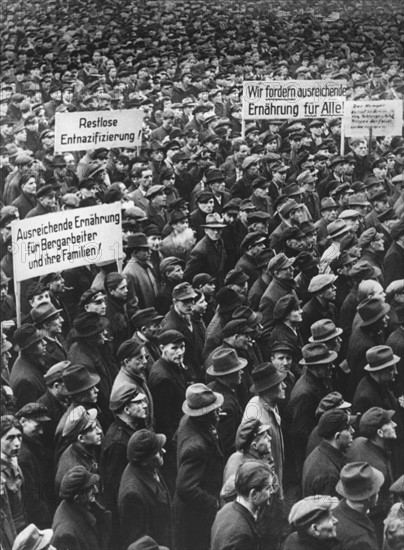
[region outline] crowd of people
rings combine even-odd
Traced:
[[[391,550],[404,549],[404,135],[341,137],[341,118],[242,120],[242,81],[301,80],[346,81],[348,100],[404,99],[404,10],[398,1],[294,2],[110,1],[50,0],[27,3],[4,0],[0,16],[2,23],[0,98],[1,378],[1,550]],[[120,202],[124,259],[88,264],[22,281],[19,306],[14,296],[12,222],[46,214]],[[56,113],[137,109],[143,112],[142,146],[61,153],[55,149]]]

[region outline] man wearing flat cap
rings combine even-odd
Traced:
[[[184,361],[188,369],[188,376],[191,381],[200,381],[204,378],[201,370],[203,346],[205,341],[206,329],[203,323],[197,322],[191,314],[197,293],[189,283],[184,282],[174,286],[172,297],[173,303],[169,311],[165,316],[161,324],[163,330],[175,330],[179,332],[183,335],[186,345]]]
[[[184,415],[180,423],[177,438],[177,459],[178,469],[174,502],[175,534],[175,548],[180,549],[207,550],[210,546],[211,529],[216,513],[219,508],[219,498],[223,474],[224,460],[217,434],[217,427],[219,419],[219,409],[223,403],[223,395],[214,392],[203,384],[197,383],[188,387],[183,405]]]
[[[15,415],[19,420],[23,429],[22,443],[18,457],[18,463],[23,473],[24,479],[25,506],[28,522],[34,523],[42,529],[50,527],[51,523],[51,515],[53,511],[48,504],[48,499],[55,504],[52,493],[54,490],[54,483],[50,483],[49,475],[47,475],[44,448],[41,439],[44,424],[51,420],[47,415],[47,410],[44,405],[37,403],[28,403],[21,408]]]
[[[37,205],[27,213],[25,219],[58,211],[57,203],[56,199],[57,189],[54,185],[50,184],[46,184],[37,189],[36,193]]]
[[[271,282],[261,298],[259,308],[263,315],[263,323],[266,323],[272,320],[275,306],[279,299],[288,294],[294,295],[297,301],[298,297],[294,289],[295,285],[293,274],[293,268],[294,258],[288,258],[284,253],[280,253],[270,260],[268,264],[268,271],[272,274],[273,278]]]
[[[319,444],[307,457],[304,463],[302,477],[302,484],[303,496],[322,494],[337,496],[335,486],[339,479],[341,469],[347,462],[347,452],[352,444],[352,437],[354,430],[351,425],[352,421],[357,417],[351,417],[345,409],[336,408],[325,412],[321,417],[318,423],[317,430],[318,436],[323,439]]]
[[[107,550],[109,541],[110,513],[103,508],[96,500],[100,478],[98,474],[81,465],[77,465],[68,470],[62,480],[59,495],[62,501],[56,511],[53,521],[52,527],[54,531],[53,541],[57,548],[74,548]]]
[[[123,473],[119,489],[118,502],[120,525],[121,548],[126,548],[133,542],[145,535],[149,535],[159,544],[172,547],[171,499],[166,485],[161,473],[161,468],[164,462],[166,437],[162,434],[143,429],[131,435],[127,448],[127,456],[128,464]]]
[[[143,233],[128,234],[127,247],[131,255],[129,260],[122,273],[127,277],[129,293],[129,299],[137,298],[140,309],[154,306],[156,298],[159,288],[157,276],[154,270],[152,263],[150,262],[151,252],[146,235]]]
[[[376,468],[383,473],[385,479],[380,491],[377,504],[370,512],[369,517],[374,523],[380,546],[383,538],[383,522],[392,504],[392,499],[390,498],[389,489],[393,481],[393,475],[390,460],[390,456],[391,442],[397,438],[396,429],[397,425],[394,420],[395,415],[395,411],[391,410],[386,410],[379,407],[371,407],[360,417],[359,426],[359,435],[361,436],[356,438],[347,453],[349,462],[356,462],[367,461],[372,467]]]
[[[146,371],[148,374],[154,362],[158,360],[160,356],[160,352],[158,344],[158,337],[161,332],[161,322],[164,317],[157,312],[155,308],[146,308],[135,313],[131,318],[131,326],[133,327],[134,331],[132,338],[133,339],[144,343],[146,352],[148,356],[148,361],[146,367]]]
[[[104,487],[104,501],[107,508],[112,514],[111,548],[121,549],[119,516],[118,511],[118,494],[121,477],[128,463],[127,456],[127,448],[129,440],[134,433],[145,428],[145,423],[148,413],[147,396],[135,386],[122,386],[111,401],[110,407],[116,418],[105,434],[100,461],[100,469]]]
[[[393,281],[401,278],[404,271],[404,218],[394,224],[391,230],[390,234],[393,241],[386,253],[383,262],[385,280],[385,284],[388,285]]]
[[[259,270],[257,266],[257,260],[260,254],[265,247],[266,241],[266,236],[259,232],[249,232],[241,243],[241,248],[244,252],[236,264],[235,269],[241,269],[249,278],[249,286],[251,286],[259,276]]]
[[[145,343],[134,339],[130,339],[122,343],[117,352],[116,359],[120,367],[120,369],[113,383],[109,399],[109,409],[114,410],[114,404],[121,394],[123,390],[129,387],[134,387],[146,395],[147,399],[147,415],[145,423],[145,428],[150,428],[154,422],[154,412],[152,396],[146,381],[146,375],[145,371],[147,362],[147,356],[145,348]]]
[[[92,409],[86,410],[82,405],[71,410],[67,417],[63,430],[62,435],[65,440],[69,444],[62,454],[56,467],[55,484],[56,495],[59,495],[60,490],[63,477],[70,469],[78,465],[83,466],[92,473],[98,473],[99,467],[98,463],[100,454],[102,438],[102,431],[97,421],[97,409]]]
[[[292,507],[289,516],[289,524],[296,530],[288,536],[284,543],[284,550],[318,550],[323,549],[336,550],[340,547],[335,535],[337,535],[336,528],[337,521],[332,512],[336,507],[338,503],[338,498],[327,495],[316,495],[314,496],[309,496],[295,503]]]
[[[174,437],[182,417],[182,407],[188,382],[188,377],[184,365],[184,357],[186,349],[185,336],[176,330],[163,330],[158,338],[159,347],[161,352],[161,357],[152,365],[149,376],[149,387],[154,400],[156,424],[156,429],[167,437],[166,449],[167,453],[163,469],[163,473],[171,494],[174,494],[176,471],[175,446]]]
[[[308,290],[312,297],[303,307],[302,337],[306,343],[310,335],[310,328],[313,323],[322,319],[326,318],[336,322],[336,309],[335,305],[336,293],[336,288],[334,284],[338,276],[330,274],[320,274],[313,277],[309,285]]]
[[[361,261],[367,261],[371,265],[379,269],[383,272],[383,263],[385,243],[383,234],[377,232],[376,228],[372,227],[362,232],[359,238],[359,245],[361,249]]]

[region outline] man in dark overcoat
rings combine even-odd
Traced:
[[[184,280],[191,282],[194,276],[199,273],[207,273],[216,278],[216,287],[219,288],[223,286],[225,274],[224,269],[226,258],[226,253],[223,241],[221,237],[222,232],[226,225],[218,213],[207,214],[204,226],[205,231],[205,235],[195,246],[191,251],[186,266],[184,274]]]
[[[118,503],[121,531],[122,550],[126,550],[129,545],[145,535],[149,535],[160,545],[172,547],[171,501],[167,487],[159,471],[163,463],[164,452],[163,448],[167,438],[162,434],[156,434],[146,429],[142,429],[133,434],[128,442],[127,453],[128,464],[122,476],[118,498]]]
[[[203,384],[198,383],[190,386],[187,390],[183,410],[185,414],[180,424],[177,435],[177,460],[178,470],[174,506],[175,547],[179,550],[208,550],[210,546],[210,539],[211,529],[216,513],[219,508],[219,498],[223,475],[224,459],[218,440],[217,427],[219,416],[218,410],[224,400],[221,394],[215,393]]]

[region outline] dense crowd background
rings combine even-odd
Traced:
[[[341,139],[341,119],[258,120],[242,124],[242,84],[244,80],[346,80],[348,98],[357,100],[404,99],[404,11],[400,2],[145,2],[34,1],[30,3],[3,1],[1,13],[0,146],[1,326],[1,550],[127,550],[163,548],[197,550],[402,549],[404,542],[404,140],[403,135]],[[12,220],[118,201],[122,209],[123,264],[103,261],[23,281],[19,328],[14,295]],[[142,147],[62,153],[54,150],[56,113],[140,108],[144,113]]]

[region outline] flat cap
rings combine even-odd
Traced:
[[[361,436],[370,438],[374,436],[379,428],[386,424],[390,422],[395,413],[395,410],[387,410],[380,407],[375,406],[367,410],[361,417],[359,423],[359,431]]]
[[[313,495],[297,502],[293,505],[289,514],[289,523],[297,529],[303,529],[311,525],[321,518],[325,516],[338,505],[339,500],[335,497],[321,495]]]
[[[381,240],[383,239],[383,235],[382,233],[378,233],[375,227],[372,227],[362,232],[359,238],[359,245],[362,249],[363,248],[367,247],[370,243],[377,240]]]
[[[139,354],[145,345],[145,342],[139,342],[138,340],[130,339],[123,342],[119,347],[116,354],[116,358],[119,363],[123,362],[125,359],[134,357]]]
[[[289,258],[283,253],[279,253],[270,260],[268,264],[268,271],[272,273],[281,269],[284,269],[293,265],[295,260],[294,258]]]
[[[236,434],[236,447],[237,451],[241,451],[248,448],[254,439],[259,435],[263,433],[271,431],[271,425],[263,424],[260,419],[254,418],[248,418],[242,422],[238,428]]]
[[[312,278],[308,288],[308,292],[313,293],[317,292],[330,285],[335,282],[338,277],[332,274],[319,274]]]
[[[91,426],[96,420],[97,416],[97,409],[91,409],[87,410],[81,405],[72,409],[68,415],[62,432],[63,438],[68,436],[73,439],[74,439],[85,430]]]
[[[258,155],[250,155],[245,158],[242,164],[242,169],[247,169],[254,164],[257,164],[260,160],[260,156]]]
[[[170,329],[172,330],[167,330],[161,333],[158,338],[158,344],[163,346],[166,345],[181,342],[185,342],[185,338],[183,334],[176,330]]]
[[[123,407],[129,403],[134,402],[138,402],[146,399],[146,395],[136,387],[127,385],[118,387],[114,393],[111,393],[109,407],[112,412],[120,411]]]
[[[44,379],[47,386],[51,386],[58,381],[62,381],[63,374],[67,367],[71,365],[71,361],[65,360],[67,361],[62,361],[57,363],[51,367],[49,369],[44,375]]]
[[[318,423],[318,435],[323,438],[328,439],[333,437],[336,433],[347,429],[351,421],[351,418],[354,419],[357,417],[351,417],[347,411],[341,408],[333,408],[333,409],[326,411],[321,417]]]
[[[249,276],[240,268],[237,268],[230,270],[227,274],[225,278],[225,285],[233,285],[231,284],[241,285],[248,281],[249,280]]]
[[[15,415],[18,419],[25,418],[29,418],[34,420],[38,422],[50,421],[51,419],[47,414],[48,410],[46,406],[40,403],[32,402],[23,406]]]
[[[172,294],[172,298],[176,300],[183,300],[195,298],[197,295],[190,283],[186,282],[182,282],[174,287]]]

